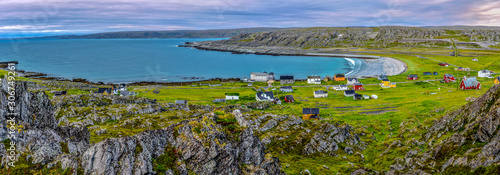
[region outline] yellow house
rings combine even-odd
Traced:
[[[301,119],[306,120],[319,120],[319,108],[303,108],[303,118]]]
[[[500,76],[499,76],[495,78],[494,83],[495,84],[500,84]]]
[[[396,83],[392,83],[387,79],[382,79],[381,82],[381,87],[386,88],[394,88],[396,87]]]

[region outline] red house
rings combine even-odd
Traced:
[[[410,80],[418,80],[418,75],[414,74],[410,74],[412,75],[408,75],[407,79]]]
[[[285,102],[289,102],[293,103],[294,101],[294,99],[292,95],[285,95],[284,100]]]
[[[460,84],[460,89],[464,90],[473,89],[481,89],[481,84],[477,81],[476,77],[469,77],[471,78],[464,77],[464,80],[463,78]]]
[[[450,81],[455,82],[456,81],[453,75],[449,74],[445,74],[443,80],[445,81],[443,82],[449,83]]]
[[[365,90],[365,89],[361,83],[354,83],[353,86],[352,90]]]
[[[449,66],[449,64],[445,62],[441,62],[440,64],[439,62],[439,65],[445,67]]]

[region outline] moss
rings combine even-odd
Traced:
[[[69,150],[68,146],[66,142],[60,142],[61,150],[63,153],[69,153]]]
[[[169,170],[169,169],[173,171],[175,175],[176,174],[180,174],[176,167],[176,162],[179,156],[178,152],[177,151],[173,146],[169,145],[165,148],[163,156],[162,154],[157,158],[152,161],[153,166],[153,170],[157,172],[158,174],[163,175],[165,171]]]
[[[143,148],[141,144],[138,142],[136,143],[135,152],[136,156],[137,155],[143,152]]]

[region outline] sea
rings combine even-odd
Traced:
[[[199,50],[186,47],[177,47],[187,42],[191,42],[211,40],[219,40],[225,38],[209,39],[203,38],[199,39],[185,38],[178,39],[12,39],[0,40],[0,61],[18,61],[17,69],[32,72],[45,73],[52,77],[58,77],[71,79],[78,78],[86,79],[93,82],[124,83],[148,81],[157,82],[183,82],[205,80],[213,78],[240,78],[249,77],[251,72],[274,72],[277,77],[281,75],[293,75],[297,79],[306,79],[309,75],[330,76],[339,73],[351,74],[362,68],[366,63],[360,59],[327,57],[293,56],[280,56],[245,54],[236,54],[225,52]]]

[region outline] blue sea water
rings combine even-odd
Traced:
[[[123,82],[150,81],[164,82],[191,81],[185,77],[201,77],[205,79],[216,78],[238,78],[249,77],[251,72],[273,72],[277,75],[293,75],[299,79],[304,79],[309,75],[332,76],[337,73],[347,73],[360,68],[364,62],[357,59],[347,60],[342,58],[295,56],[276,56],[245,54],[234,54],[227,52],[206,51],[176,46],[189,42],[208,40],[214,39],[187,39],[182,39],[33,39],[11,40],[0,40],[0,61],[19,61],[18,69],[27,71],[45,73],[55,77],[76,78],[83,78],[95,82],[112,82],[116,83]]]

